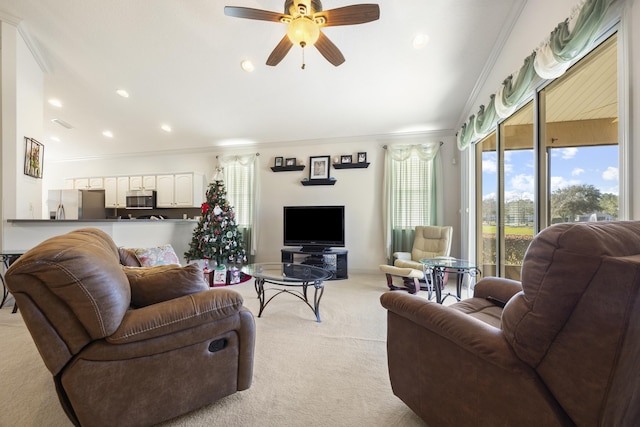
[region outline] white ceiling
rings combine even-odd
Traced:
[[[264,62],[286,31],[284,24],[227,17],[223,14],[224,5],[248,7],[283,12],[284,0],[134,0],[0,0],[0,18],[16,23],[39,54],[44,70],[44,141],[49,159],[70,158],[181,149],[193,150],[233,143],[263,144],[422,132],[453,135],[461,124],[473,90],[518,13],[524,1],[500,0],[379,0],[380,20],[360,25],[324,28],[324,33],[339,47],[347,61],[339,67],[332,66],[313,48],[306,49],[306,68],[301,70],[302,50],[295,46],[277,67],[267,67]],[[431,41],[419,51],[412,47],[412,38],[418,33],[426,33]],[[324,0],[324,10],[354,4],[360,1]],[[248,57],[257,65],[253,74],[241,71],[240,62]],[[59,118],[75,127],[70,131],[49,120]],[[64,107],[56,108],[46,102],[50,97],[59,99]],[[120,98],[114,91],[121,88],[131,93],[129,99]],[[173,127],[171,134],[159,129],[164,122]],[[111,140],[101,135],[106,128],[115,134]]]

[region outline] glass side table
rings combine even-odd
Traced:
[[[435,289],[436,302],[440,304],[449,296],[455,297],[459,302],[461,299],[462,285],[465,274],[470,277],[474,277],[481,274],[481,270],[477,268],[475,264],[469,261],[452,258],[427,258],[419,260],[423,267],[425,277],[430,277],[430,283],[428,283],[428,298],[432,299],[432,293]],[[457,277],[456,290],[456,295],[449,293],[442,295],[444,289],[444,285],[443,281],[445,272],[456,273]]]

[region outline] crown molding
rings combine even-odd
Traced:
[[[5,13],[7,12],[0,11],[0,20],[1,22],[10,24],[16,27],[22,22],[22,19],[16,17],[12,15]]]
[[[409,138],[421,138],[438,139],[455,136],[455,131],[450,129],[432,131],[353,136],[349,137],[338,137],[321,139],[271,142],[257,142],[233,146],[212,145],[204,147],[180,148],[154,151],[118,153],[111,153],[99,155],[71,157],[63,157],[47,160],[51,163],[82,162],[80,161],[114,159],[150,156],[171,156],[189,154],[235,153],[262,148],[279,148],[319,145],[353,143],[374,143],[387,144],[402,141]]]
[[[39,66],[42,72],[46,74],[51,74],[51,69],[48,63],[45,59],[37,45],[26,28],[24,23],[20,23],[17,27],[18,32],[22,37],[25,43],[32,54],[36,62]]]
[[[50,74],[51,68],[41,53],[40,49],[37,46],[27,29],[23,20],[19,18],[1,11],[0,12],[0,22],[12,25],[12,26],[16,27],[17,31],[21,36],[42,72],[46,74]]]

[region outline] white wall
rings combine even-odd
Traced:
[[[377,272],[379,264],[386,263],[383,246],[382,201],[382,185],[384,161],[384,145],[390,141],[367,138],[355,138],[351,140],[289,143],[277,146],[230,149],[215,151],[179,154],[175,152],[56,163],[47,163],[47,188],[63,188],[65,178],[78,177],[184,172],[195,171],[211,178],[216,162],[216,155],[244,154],[250,152],[259,152],[259,170],[260,192],[257,262],[279,261],[282,247],[282,207],[286,205],[346,205],[346,248],[348,252],[349,272]],[[300,181],[309,175],[308,166],[302,172],[283,172],[275,173],[270,169],[276,156],[294,157],[308,165],[310,156],[337,156],[349,154],[354,156],[361,151],[367,152],[367,161],[371,163],[367,169],[331,169],[330,176],[337,178],[334,186],[303,186]],[[455,230],[459,222],[460,188],[458,161],[453,166],[452,159],[458,155],[455,145],[455,136],[427,138],[427,141],[443,141],[442,154],[445,177],[445,192],[444,225],[453,225]],[[452,249],[454,256],[458,254],[459,243],[455,241]],[[189,234],[185,239],[192,239]]]
[[[38,217],[42,209],[42,180],[24,175],[25,136],[41,141],[43,132],[43,73],[15,26],[2,21],[1,25],[2,57],[2,189],[2,218],[25,218]]]

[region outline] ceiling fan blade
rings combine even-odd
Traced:
[[[276,47],[272,52],[267,60],[266,65],[273,66],[277,65],[286,55],[289,51],[293,45],[288,36],[286,34],[281,40]]]
[[[329,62],[335,66],[338,66],[345,62],[345,58],[340,51],[332,41],[320,30],[319,38],[314,45],[318,50]]]
[[[280,13],[257,9],[242,7],[225,6],[224,11],[225,15],[235,17],[241,18],[258,20],[276,22],[281,22],[281,18],[290,16]]]
[[[313,18],[324,17],[326,22],[318,25],[325,26],[335,26],[360,24],[370,22],[379,19],[380,13],[379,6],[376,4],[358,4],[319,12],[315,14]]]

